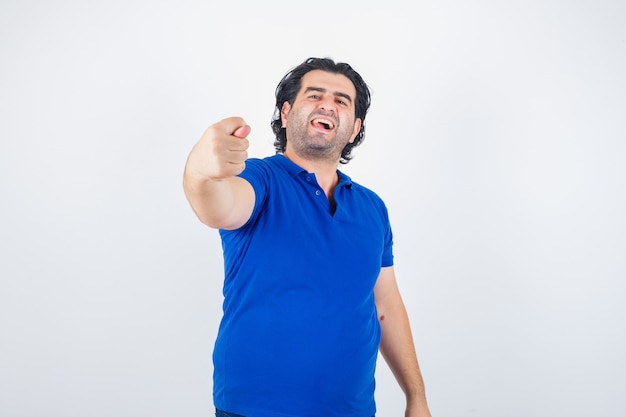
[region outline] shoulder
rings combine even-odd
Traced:
[[[252,183],[260,182],[264,182],[271,176],[272,172],[276,171],[276,167],[274,163],[271,162],[271,157],[267,157],[265,158],[250,158],[246,160],[245,165],[245,169],[238,175],[241,177]]]
[[[285,170],[285,158],[281,155],[275,155],[269,156],[262,158],[250,158],[246,160],[246,167],[244,173],[247,171],[260,172],[265,172],[267,173],[283,171]]]
[[[352,180],[344,174],[340,174],[340,183],[345,184],[341,188],[340,195],[345,198],[344,202],[349,204],[351,213],[368,216],[373,215],[377,218],[383,219],[386,223],[389,218],[388,210],[385,202],[379,194],[371,188]]]
[[[384,201],[382,197],[378,193],[372,189],[360,183],[350,180],[350,184],[349,188],[357,195],[362,198],[366,199],[379,206],[384,207],[386,206]]]

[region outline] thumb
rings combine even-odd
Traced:
[[[245,125],[238,128],[233,132],[233,136],[240,138],[246,138],[250,132],[251,131],[251,127],[249,125]]]

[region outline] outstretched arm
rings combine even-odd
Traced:
[[[246,137],[250,131],[250,127],[245,124],[244,120],[238,117],[231,117],[223,120],[209,127],[191,151],[186,164],[183,179],[183,187],[187,198],[200,221],[212,228],[235,229],[241,226],[250,218],[254,205],[254,192],[252,186],[245,180],[237,176],[245,167],[249,143]]]
[[[402,298],[399,291],[393,267],[382,268],[375,287],[375,300],[381,327],[381,332],[380,352],[394,375],[405,395],[407,401],[405,417],[430,417],[431,415],[426,399],[424,385],[415,349],[408,317]]]

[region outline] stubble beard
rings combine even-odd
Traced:
[[[345,132],[339,127],[334,131],[334,137],[330,140],[322,133],[310,132],[307,119],[302,119],[300,123],[290,123],[286,130],[288,146],[292,149],[293,152],[302,158],[306,159],[333,163],[337,163],[341,156],[343,150],[348,142],[349,134]]]

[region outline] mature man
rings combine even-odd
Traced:
[[[262,159],[247,157],[249,126],[239,117],[227,118],[209,127],[189,155],[184,176],[184,187],[188,200],[201,222],[220,231],[224,252],[225,271],[223,315],[214,350],[214,402],[219,416],[272,417],[372,417],[375,413],[375,366],[379,349],[407,397],[405,417],[430,417],[407,314],[397,285],[393,267],[392,232],[385,204],[374,192],[353,181],[337,168],[352,159],[351,150],[363,141],[366,114],[370,105],[370,90],[352,66],[325,58],[310,58],[284,75],[276,90],[276,107],[272,125],[276,138],[276,154]]]

